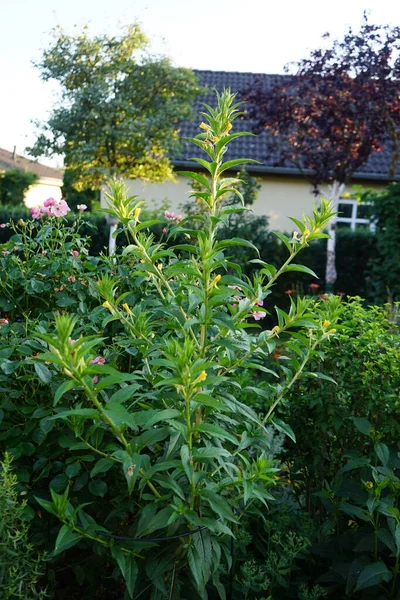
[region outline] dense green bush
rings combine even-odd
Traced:
[[[29,188],[32,185],[38,180],[38,176],[34,173],[26,172],[20,169],[16,168],[0,173],[0,205],[21,205],[23,202],[25,193]]]
[[[399,301],[400,295],[400,183],[394,183],[381,193],[369,190],[361,196],[361,200],[371,203],[373,216],[376,223],[376,252],[372,260],[370,285],[372,297],[375,302],[381,303]]]

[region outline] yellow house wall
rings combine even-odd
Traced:
[[[62,195],[61,192],[62,180],[47,178],[41,178],[40,180],[29,188],[25,194],[24,203],[29,208],[41,206],[45,200],[51,197],[56,200],[60,200]]]
[[[300,218],[303,212],[309,213],[315,201],[310,184],[300,177],[264,175],[258,178],[261,185],[257,199],[252,208],[255,215],[266,215],[269,219],[269,228],[284,231],[292,231],[295,227],[288,217]],[[163,211],[165,202],[170,210],[182,213],[184,204],[188,202],[188,194],[190,190],[189,179],[181,176],[176,176],[176,183],[170,181],[159,184],[152,184],[139,180],[125,180],[130,195],[136,195],[145,200],[149,207],[158,208]],[[364,183],[368,187],[376,189],[383,189],[383,185]],[[102,205],[104,205],[104,193],[102,193]]]

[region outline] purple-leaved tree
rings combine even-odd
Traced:
[[[288,75],[282,77],[282,84],[265,91],[261,77],[250,87],[242,92],[242,98],[248,102],[246,118],[252,119],[254,132],[258,132],[265,128],[271,133],[270,142],[278,153],[280,164],[294,163],[313,185],[316,194],[320,194],[320,184],[329,184],[329,194],[336,207],[340,197],[355,172],[366,163],[372,153],[390,148],[392,157],[389,175],[393,174],[399,159],[398,148],[398,130],[400,122],[400,27],[371,25],[365,12],[359,33],[349,29],[342,40],[333,40],[329,47],[312,51],[309,57],[286,67]],[[336,280],[335,255],[335,239],[336,219],[330,224],[326,272],[326,285],[330,292]]]

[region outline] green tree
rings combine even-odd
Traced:
[[[75,189],[98,188],[107,176],[118,174],[128,178],[142,178],[151,181],[162,181],[172,177],[172,170],[168,155],[176,151],[178,147],[179,122],[191,115],[191,103],[200,90],[192,71],[173,67],[168,58],[149,56],[148,41],[138,25],[130,25],[119,37],[104,35],[91,37],[87,28],[71,37],[57,27],[54,31],[54,41],[43,53],[41,60],[36,64],[44,81],[55,80],[61,87],[60,95],[47,122],[38,124],[39,130],[35,145],[27,150],[34,156],[64,154],[66,170],[72,175]]]
[[[16,168],[14,169],[10,169],[0,174],[0,204],[15,205],[23,203],[25,193],[31,185],[32,185],[37,181],[38,177],[36,174],[28,172]]]

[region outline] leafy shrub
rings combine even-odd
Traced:
[[[362,195],[362,201],[372,202],[372,211],[377,229],[376,239],[377,249],[372,262],[370,288],[375,302],[381,303],[399,301],[400,297],[400,257],[399,253],[400,235],[400,184],[396,183],[391,185],[381,193],[369,190]]]
[[[23,171],[23,170],[15,168],[16,169],[10,169],[0,174],[0,205],[19,205],[23,203],[25,193],[29,188],[32,185],[37,181],[38,177],[36,174]]]
[[[271,500],[278,466],[271,447],[273,428],[293,436],[291,429],[273,414],[325,341],[335,332],[331,327],[337,299],[320,304],[318,311],[309,311],[312,301],[298,298],[286,313],[278,307],[273,328],[260,331],[258,324],[267,312],[271,288],[280,275],[288,271],[307,273],[307,269],[293,262],[298,253],[321,234],[332,214],[328,203],[298,224],[299,233],[291,238],[278,234],[287,252],[287,261],[278,269],[256,258],[260,268],[250,280],[225,255],[231,247],[251,247],[251,242],[238,238],[218,240],[216,230],[243,207],[223,205],[223,198],[233,190],[238,179],[223,176],[233,162],[222,162],[227,143],[241,135],[228,133],[238,112],[229,93],[218,98],[218,109],[205,115],[204,132],[192,140],[210,159],[202,161],[210,177],[190,173],[203,186],[197,193],[207,210],[196,217],[203,226],[193,230],[185,220],[169,226],[169,246],[158,243],[148,228],[158,223],[142,220],[141,201],[127,196],[122,183],[112,183],[108,210],[120,223],[129,245],[114,257],[88,255],[88,241],[79,237],[79,223],[65,228],[56,217],[45,217],[44,222],[20,224],[4,249],[2,260],[8,277],[1,281],[3,309],[10,312],[0,321],[3,420],[0,426],[1,443],[12,452],[17,476],[40,517],[32,522],[32,537],[38,545],[53,551],[52,566],[56,585],[82,596],[169,598],[205,598],[207,593],[224,598],[231,567],[231,540],[246,519],[261,513]],[[261,417],[242,400],[264,397],[266,409]],[[265,373],[265,385],[242,383],[250,371]],[[274,357],[277,342],[288,350],[285,365]],[[72,560],[66,569],[64,553]]]
[[[41,600],[47,596],[44,590],[40,590],[37,584],[44,571],[45,556],[37,554],[29,541],[29,528],[27,520],[32,512],[28,507],[25,499],[22,503],[18,501],[17,478],[12,472],[12,459],[10,455],[6,454],[3,462],[0,463],[1,468],[0,477],[0,583],[1,597],[5,600]]]
[[[369,419],[381,438],[389,445],[396,444],[400,433],[398,418],[400,379],[400,334],[389,318],[385,308],[374,306],[365,308],[358,297],[342,304],[338,320],[338,333],[324,349],[323,353],[312,361],[312,371],[330,373],[337,384],[322,385],[320,380],[312,378],[298,382],[287,398],[287,410],[283,409],[282,415],[296,431],[297,444],[288,444],[285,460],[288,466],[290,478],[298,494],[305,493],[305,504],[310,511],[315,504],[314,493],[322,488],[325,480],[330,481],[343,462],[344,453],[349,451],[362,453],[369,449],[369,440],[363,435],[355,433],[353,419]]]

